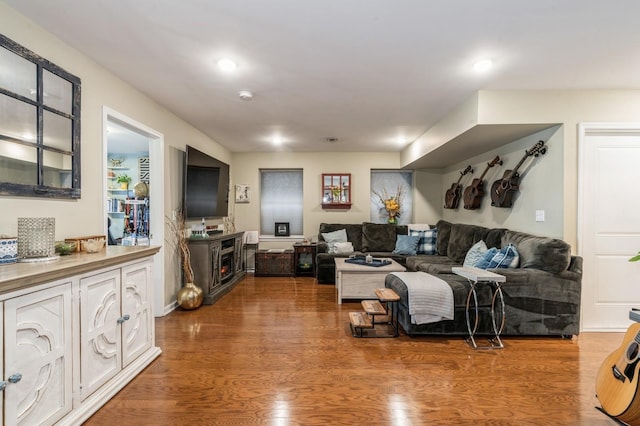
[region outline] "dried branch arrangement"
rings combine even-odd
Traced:
[[[193,283],[194,275],[191,265],[190,258],[190,252],[187,238],[186,237],[186,222],[182,210],[178,210],[176,214],[176,221],[168,220],[169,226],[175,239],[175,244],[178,250],[180,256],[184,277],[186,283]]]

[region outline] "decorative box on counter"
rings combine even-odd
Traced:
[[[104,249],[106,241],[106,235],[94,235],[90,236],[67,238],[66,237],[65,242],[72,242],[76,243],[76,252],[95,252]]]

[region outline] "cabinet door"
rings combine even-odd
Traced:
[[[80,376],[81,390],[81,399],[83,400],[120,371],[122,365],[121,356],[121,327],[117,321],[120,317],[121,285],[120,268],[80,279],[80,312],[81,368]]]
[[[123,349],[122,356],[123,368],[145,351],[150,348],[153,340],[153,317],[151,303],[151,261],[146,261],[122,268],[122,280],[123,284],[122,297],[122,316],[125,320],[122,325]]]
[[[5,379],[20,373],[23,377],[16,383],[9,383],[5,389],[4,424],[22,424],[27,425],[54,424],[72,409],[72,321],[71,282],[18,297],[5,301],[4,314],[5,329],[10,331],[5,334]]]

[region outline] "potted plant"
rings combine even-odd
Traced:
[[[127,189],[128,187],[128,185],[131,181],[131,177],[125,174],[121,174],[119,175],[118,175],[116,180],[120,185],[121,189]]]

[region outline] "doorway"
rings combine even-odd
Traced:
[[[103,204],[105,235],[109,234],[111,228],[114,239],[121,244],[143,244],[159,246],[160,250],[154,257],[153,275],[154,287],[153,307],[156,318],[165,315],[164,298],[165,289],[164,280],[164,252],[163,247],[164,235],[164,138],[162,134],[108,107],[103,107],[103,173],[104,179]],[[146,166],[137,165],[135,169],[135,176],[130,176],[133,185],[145,181],[146,187],[138,186],[136,193],[142,188],[147,191],[146,203],[138,201],[126,203],[120,200],[114,187],[119,176],[127,174],[129,168],[118,161],[126,157],[109,158],[109,152],[123,152],[126,148],[122,146],[114,146],[113,144],[121,143],[128,140],[132,155],[144,159],[147,153]],[[124,212],[119,214],[120,207],[136,209],[130,213],[127,209],[127,217],[131,217],[131,223],[124,219]],[[137,233],[141,231],[145,233],[138,239]],[[136,232],[136,235],[130,235],[129,230]],[[123,132],[117,138],[113,135]],[[142,171],[146,167],[146,176]],[[149,207],[145,212],[145,206]],[[111,227],[107,226],[110,221]]]
[[[640,250],[640,221],[637,213],[640,209],[640,199],[636,187],[640,181],[640,123],[627,124],[607,123],[584,123],[579,125],[579,146],[580,150],[578,216],[578,252],[583,258],[582,331],[625,331],[631,322],[627,316],[631,308],[640,306],[640,262],[629,262],[628,259]]]

